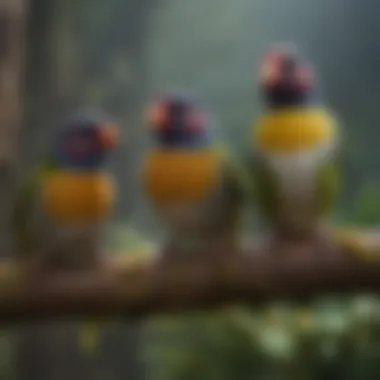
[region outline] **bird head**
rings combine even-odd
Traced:
[[[272,108],[280,108],[296,106],[307,106],[315,100],[316,90],[316,82],[314,70],[309,62],[303,57],[295,46],[291,45],[282,45],[271,49],[264,57],[260,70],[260,90],[268,106]]]
[[[81,113],[70,116],[63,124],[63,128],[57,137],[54,149],[54,155],[57,160],[58,164],[62,167],[79,170],[94,170],[98,169],[102,166],[109,154],[115,147],[118,141],[119,131],[117,127],[105,117],[100,115],[87,113]]]
[[[210,118],[206,113],[195,101],[184,95],[168,95],[160,98],[151,104],[147,112],[147,123],[152,130],[155,141],[161,146],[167,148],[198,149],[212,143],[212,131]]]

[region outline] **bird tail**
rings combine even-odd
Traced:
[[[91,321],[87,321],[82,324],[79,328],[78,335],[78,345],[81,351],[87,355],[94,355],[98,348],[100,342],[102,330],[100,324],[97,322]]]

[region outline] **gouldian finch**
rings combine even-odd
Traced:
[[[16,194],[11,220],[17,249],[23,248],[26,252],[37,249],[37,242],[50,243],[40,253],[46,251],[44,260],[54,266],[52,260],[58,265],[71,266],[75,269],[82,266],[93,265],[91,257],[95,250],[94,243],[99,235],[99,227],[104,220],[113,205],[115,197],[115,187],[112,178],[103,168],[106,159],[117,141],[118,129],[103,116],[84,113],[74,115],[66,120],[60,132],[53,143],[52,149],[44,159],[39,167],[33,171],[21,185]],[[71,257],[70,252],[61,253],[70,241],[81,244],[79,250],[82,254],[75,253],[75,257]],[[49,239],[46,234],[46,230],[50,232]],[[62,257],[55,257],[62,254]]]
[[[144,191],[151,202],[159,218],[166,228],[168,235],[167,247],[174,257],[195,257],[221,245],[228,251],[239,247],[239,243],[245,203],[249,196],[249,182],[243,167],[225,150],[221,148],[216,133],[215,124],[210,113],[194,100],[182,94],[166,95],[153,103],[148,109],[148,123],[151,128],[151,133],[154,146],[146,155],[141,174]]]
[[[264,113],[255,124],[252,132],[252,148],[255,166],[255,178],[260,207],[263,215],[272,228],[274,235],[292,241],[306,240],[315,237],[319,239],[323,234],[324,226],[332,211],[339,192],[339,165],[340,133],[337,120],[318,97],[315,73],[310,63],[300,53],[297,49],[290,46],[281,46],[271,50],[265,57],[261,66],[260,85],[261,95],[266,108]]]
[[[73,115],[66,120],[54,141],[51,150],[37,169],[22,183],[14,201],[14,206],[11,220],[17,254],[21,255],[34,271],[62,269],[76,270],[94,268],[98,263],[100,228],[115,200],[115,186],[111,177],[103,168],[107,157],[117,143],[118,131],[116,126],[103,116],[83,112]],[[93,329],[83,329],[83,341],[88,346]]]

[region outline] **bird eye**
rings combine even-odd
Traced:
[[[313,85],[314,77],[313,79],[313,74],[311,70],[305,67],[301,67],[303,68],[298,68],[295,72],[295,81],[297,86],[303,89],[308,89]]]
[[[190,131],[195,133],[199,132],[204,131],[206,123],[206,116],[199,112],[191,112],[187,117],[187,127]]]
[[[66,149],[69,154],[75,157],[79,157],[84,155],[86,154],[93,149],[94,145],[92,140],[87,138],[83,136],[76,136],[76,137],[68,139],[66,143]]]

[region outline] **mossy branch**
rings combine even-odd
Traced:
[[[329,293],[345,293],[365,291],[380,291],[380,259],[366,260],[356,259],[344,252],[326,252],[322,255],[310,254],[305,247],[305,252],[300,252],[296,255],[281,254],[277,255],[251,253],[220,256],[225,258],[218,263],[202,261],[164,263],[152,258],[126,262],[110,262],[107,268],[101,268],[95,272],[59,274],[31,277],[12,262],[3,262],[0,266],[0,322],[11,323],[51,318],[96,317],[104,318],[113,317],[139,318],[156,313],[179,312],[194,309],[205,309],[230,303],[239,302],[255,305],[275,299],[305,300],[318,295]]]

